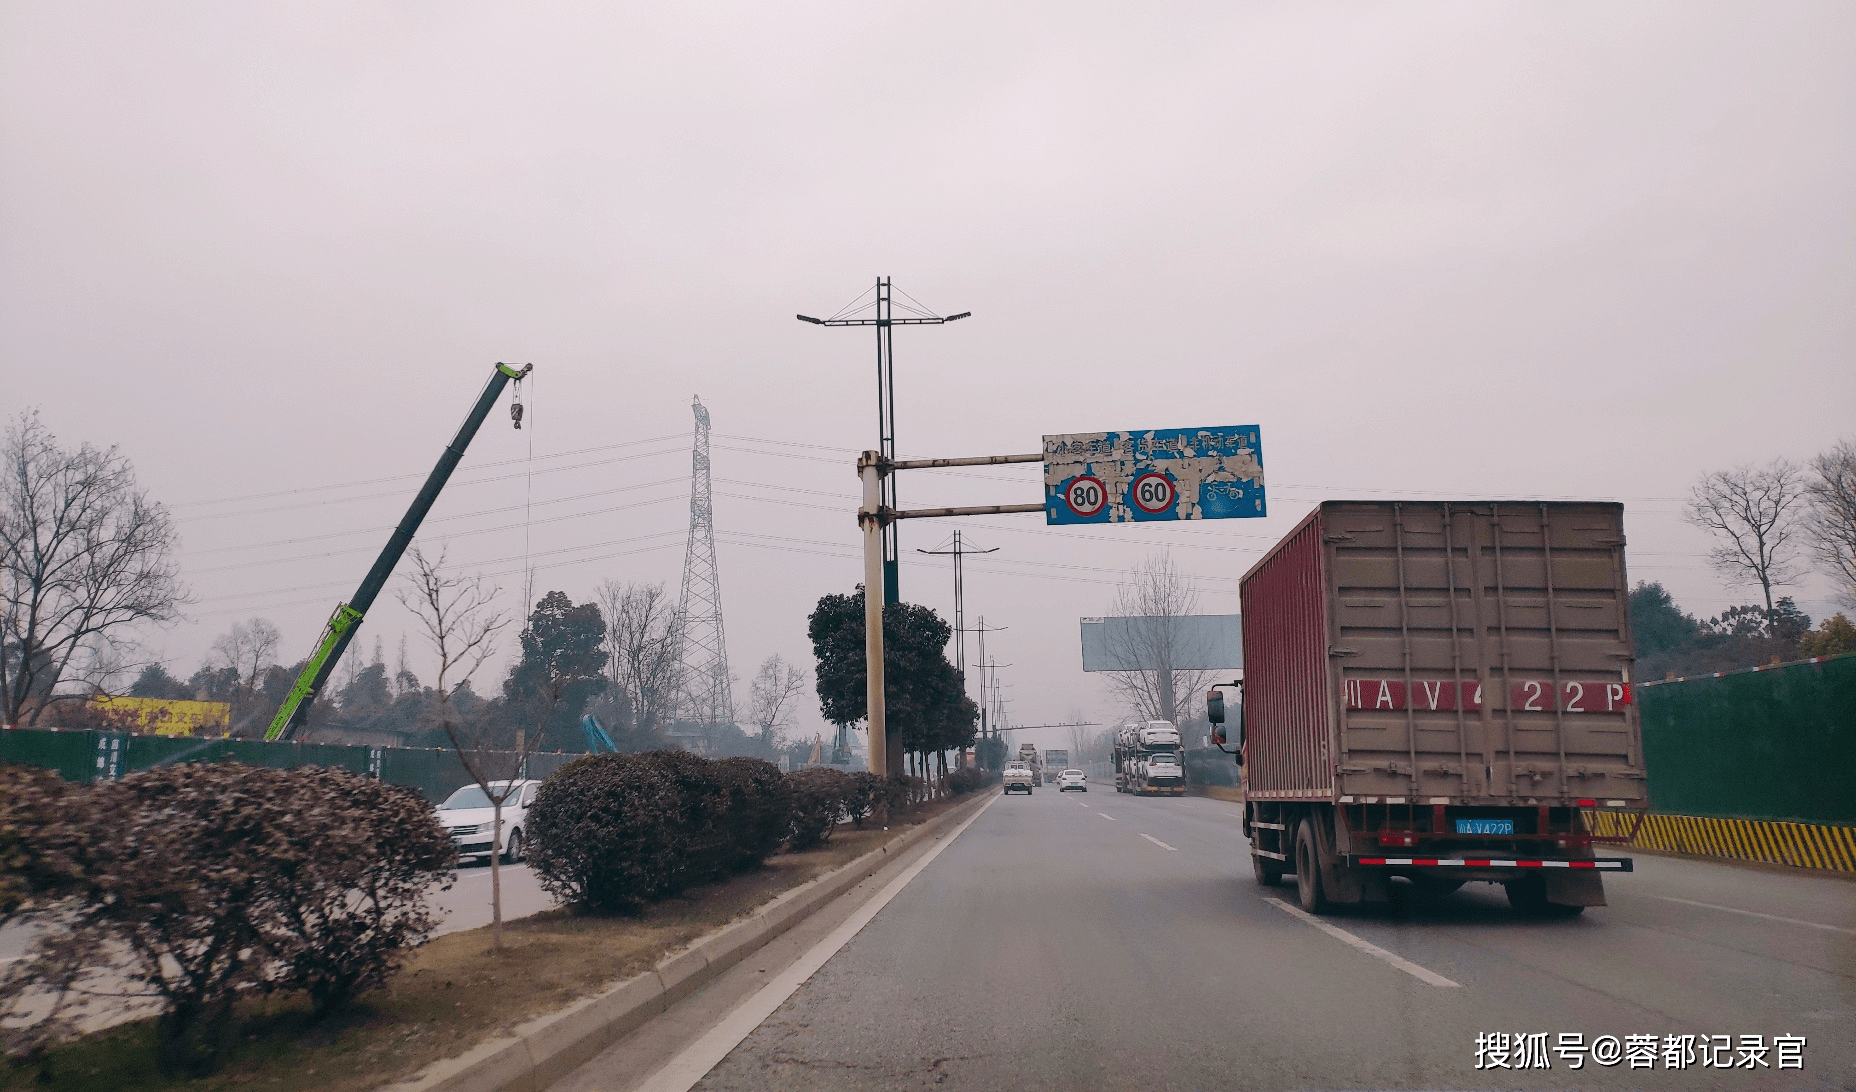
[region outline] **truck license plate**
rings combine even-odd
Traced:
[[[1460,818],[1455,820],[1456,832],[1460,834],[1493,835],[1512,835],[1514,831],[1513,819],[1464,819]]]

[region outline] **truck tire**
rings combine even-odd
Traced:
[[[1295,845],[1295,860],[1294,871],[1296,876],[1298,901],[1303,911],[1313,914],[1325,914],[1330,907],[1321,882],[1318,844],[1312,819],[1304,818],[1298,827]]]
[[[1528,876],[1503,883],[1510,906],[1518,914],[1535,917],[1558,918],[1570,918],[1578,916],[1584,912],[1585,906],[1554,903],[1547,901],[1544,879],[1539,876]]]
[[[1254,875],[1257,883],[1262,886],[1269,887],[1279,886],[1286,871],[1281,862],[1253,853],[1252,858]]]

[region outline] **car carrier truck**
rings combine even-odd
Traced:
[[[1113,756],[1117,791],[1141,795],[1185,795],[1186,785],[1178,728],[1169,721],[1130,719],[1119,726],[1114,737]]]
[[[1643,815],[1648,793],[1634,693],[1621,504],[1523,501],[1461,502],[1323,502],[1240,581],[1244,692],[1234,724],[1215,724],[1214,740],[1235,742],[1245,772],[1243,821],[1258,882],[1269,887],[1294,873],[1299,904],[1312,913],[1334,904],[1386,900],[1395,875],[1444,893],[1471,881],[1502,883],[1515,910],[1567,917],[1604,902],[1603,874],[1632,871],[1630,859],[1595,855],[1597,844],[1629,840],[1593,836],[1586,813],[1610,808]]]

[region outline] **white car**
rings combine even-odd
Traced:
[[[438,807],[438,818],[450,833],[461,860],[474,857],[481,858],[487,863],[494,849],[492,834],[494,806],[482,787],[472,783],[458,789]],[[504,831],[502,860],[512,865],[524,859],[526,815],[541,784],[539,780],[490,782],[491,791],[499,795],[510,789],[502,804],[502,819]]]
[[[1078,769],[1068,769],[1061,772],[1055,779],[1060,792],[1074,790],[1087,792],[1086,774]]]

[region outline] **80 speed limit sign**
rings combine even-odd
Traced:
[[[1084,475],[1076,478],[1070,483],[1063,494],[1066,505],[1077,516],[1086,518],[1100,514],[1107,502],[1107,491],[1100,480],[1092,476]]]
[[[1163,474],[1150,472],[1135,478],[1130,490],[1132,501],[1141,511],[1150,514],[1161,514],[1172,508],[1177,498],[1177,491],[1172,481]]]

